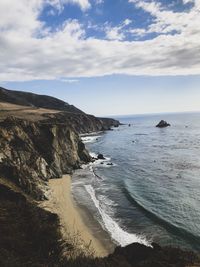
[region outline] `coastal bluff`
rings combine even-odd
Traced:
[[[90,157],[84,145],[79,138],[78,133],[74,131],[66,125],[51,123],[30,122],[30,121],[10,117],[0,123],[0,176],[13,182],[27,193],[36,199],[40,200],[45,198],[46,189],[45,185],[48,180],[52,178],[58,178],[67,173],[71,173],[73,169],[79,168],[81,163],[86,163],[90,161]]]
[[[46,96],[41,96],[30,93],[18,92],[0,88],[0,238],[0,266],[6,267],[33,266],[39,267],[43,266],[94,267],[116,266],[123,267],[170,267],[175,266],[186,267],[198,266],[198,258],[195,253],[173,248],[162,248],[154,244],[151,248],[138,244],[132,244],[125,248],[117,247],[113,253],[103,258],[88,257],[82,252],[77,252],[77,257],[69,258],[63,257],[63,248],[69,253],[77,249],[73,243],[63,241],[60,231],[60,222],[57,215],[38,206],[38,203],[48,198],[48,181],[54,178],[59,179],[65,174],[70,174],[76,169],[80,168],[81,164],[91,162],[91,157],[78,135],[85,133],[109,130],[120,125],[119,121],[112,119],[96,117],[85,113],[74,106],[52,97]]]
[[[60,100],[46,96],[40,96],[29,93],[11,91],[0,88],[0,174],[2,178],[8,179],[13,182],[27,193],[36,199],[40,200],[45,198],[46,189],[45,185],[49,179],[62,177],[63,174],[71,174],[73,170],[79,168],[81,164],[86,163],[90,161],[90,157],[84,145],[79,137],[80,133],[109,130],[113,126],[119,125],[118,121],[111,119],[97,118],[94,116],[86,114],[78,109]],[[48,109],[53,107],[59,110]],[[18,104],[24,104],[24,106]]]

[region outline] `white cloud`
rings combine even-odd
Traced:
[[[37,19],[38,15],[38,13],[42,10],[44,3],[42,0],[22,0],[18,1],[6,0],[1,0],[0,3],[0,33],[7,32],[16,31],[20,33],[21,34],[25,33],[28,34],[41,27],[41,22]]]
[[[10,0],[0,0],[0,81],[44,79],[60,79],[73,80],[79,77],[89,77],[113,74],[146,75],[179,75],[200,74],[200,41],[199,16],[200,0],[196,0],[193,8],[189,12],[175,13],[165,9],[159,5],[153,4],[147,7],[144,1],[140,1],[140,8],[146,8],[155,18],[155,20],[146,31],[164,32],[169,33],[171,29],[179,30],[179,34],[173,35],[160,35],[152,40],[140,41],[121,41],[123,36],[115,38],[112,38],[116,40],[102,40],[95,38],[87,38],[83,26],[76,20],[68,20],[53,33],[39,21],[39,17],[43,8],[47,1],[39,0],[21,0],[17,2]],[[120,34],[124,34],[124,25],[131,24],[127,21],[118,26],[123,28]],[[142,29],[133,29],[143,35]],[[133,4],[137,4],[135,0]]]
[[[80,81],[77,79],[71,79],[61,78],[60,81],[67,83],[77,83]]]
[[[106,38],[110,40],[118,40],[120,41],[124,39],[125,37],[124,33],[121,31],[121,27],[107,27],[105,31],[106,33]]]
[[[131,29],[130,28],[128,32],[134,35],[142,37],[143,36],[147,34],[147,33],[146,29],[140,28],[133,29],[135,28]]]
[[[183,4],[192,3],[195,1],[193,0],[183,0]]]
[[[124,30],[126,27],[127,26],[133,22],[129,19],[125,19],[122,23],[117,26],[113,27],[109,25],[106,25],[105,29],[104,30],[106,34],[106,38],[110,40],[116,40],[121,41],[125,39],[125,34],[126,30]]]
[[[169,34],[173,32],[183,33],[191,28],[192,32],[195,28],[199,28],[198,26],[200,14],[200,2],[199,0],[195,0],[191,1],[185,0],[184,3],[190,2],[194,2],[194,7],[188,12],[189,11],[181,12],[174,12],[162,6],[159,2],[153,1],[149,2],[140,0],[129,0],[129,2],[135,4],[136,8],[140,8],[149,13],[154,17],[154,20],[152,24],[146,29],[146,33],[150,33]],[[139,31],[139,34],[141,29],[136,29],[135,28],[135,32]]]
[[[56,8],[61,12],[66,4],[72,4],[77,5],[84,11],[88,10],[91,6],[90,2],[88,1],[90,0],[47,0],[49,4],[50,4]]]
[[[126,26],[127,26],[133,22],[129,19],[125,19],[123,23],[125,27]]]

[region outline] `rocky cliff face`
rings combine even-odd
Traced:
[[[113,119],[105,118],[99,118],[85,113],[79,109],[74,106],[67,103],[59,99],[49,96],[33,94],[34,93],[16,91],[10,90],[0,87],[0,120],[4,120],[8,115],[13,115],[17,118],[25,119],[33,121],[44,120],[48,120],[49,123],[55,123],[53,124],[63,123],[74,129],[77,133],[83,133],[95,131],[109,130],[113,126],[118,126],[120,125],[119,121]],[[9,107],[11,108],[9,111]]]
[[[15,92],[0,88],[0,237],[0,266],[63,266],[60,262],[63,246],[59,229],[59,220],[57,216],[37,207],[35,200],[42,200],[46,198],[48,193],[47,183],[50,178],[59,178],[64,174],[71,173],[74,169],[79,168],[82,163],[86,163],[91,160],[90,156],[79,136],[80,133],[109,130],[113,126],[118,126],[120,122],[110,119],[97,118],[91,115],[86,114],[73,106],[54,98],[46,96],[40,96],[28,93],[20,92]],[[64,244],[68,248],[73,246],[70,244]]]
[[[57,216],[37,207],[31,196],[35,199],[40,200],[45,198],[47,180],[57,178],[66,173],[70,173],[84,163],[90,161],[90,157],[79,137],[79,133],[108,130],[113,126],[118,128],[119,122],[112,119],[98,118],[84,113],[62,101],[49,97],[41,97],[31,94],[17,93],[0,88],[0,101],[21,105],[31,106],[30,110],[21,106],[13,110],[1,110],[0,115],[0,234],[0,266],[62,266],[75,267],[79,266],[86,267],[112,267],[116,266],[123,267],[155,267],[194,266],[198,266],[199,261],[194,254],[171,248],[161,248],[157,246],[150,248],[137,244],[131,245],[125,248],[117,248],[113,254],[103,259],[78,258],[73,261],[62,260],[61,253],[63,247],[59,230],[59,222]],[[38,107],[47,108],[56,108],[60,111],[55,113],[49,110],[38,110]],[[69,250],[71,244],[65,244]]]
[[[70,173],[73,169],[78,168],[81,164],[89,161],[90,157],[85,148],[84,144],[80,141],[78,133],[68,126],[66,124],[33,122],[18,119],[11,117],[0,123],[0,171],[1,177],[9,179],[37,199],[41,199],[45,197],[44,190],[45,183],[48,179],[62,176],[62,174]]]
[[[118,126],[119,122],[111,119],[97,118],[94,116],[86,114],[72,105],[50,96],[42,96],[30,93],[14,91],[0,88],[0,159],[0,177],[6,178],[13,182],[36,199],[41,199],[45,198],[45,186],[47,181],[52,178],[57,178],[67,173],[71,173],[73,169],[79,168],[80,164],[90,162],[90,157],[79,137],[80,133],[108,130],[113,126]]]
[[[65,113],[61,113],[55,114],[48,119],[47,121],[51,123],[57,123],[69,125],[72,129],[80,134],[85,133],[103,131],[109,130],[113,127],[118,127],[120,124],[120,122],[116,120],[107,118],[98,118],[92,115],[84,114]]]

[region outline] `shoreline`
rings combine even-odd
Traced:
[[[61,233],[63,237],[63,240],[69,243],[72,241],[75,249],[79,249],[83,251],[87,254],[90,254],[96,257],[103,257],[108,255],[111,251],[107,249],[105,245],[100,238],[98,234],[95,237],[95,233],[90,228],[87,224],[87,221],[83,218],[87,219],[87,215],[85,211],[78,206],[73,198],[71,191],[71,176],[65,174],[62,178],[49,180],[49,186],[50,190],[49,199],[43,202],[40,206],[45,209],[49,211],[57,214],[59,218],[61,227]]]

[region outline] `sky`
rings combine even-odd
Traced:
[[[75,105],[88,113],[99,115],[114,115],[171,112],[192,111],[200,111],[200,6],[200,0],[63,0],[0,0],[0,86],[10,89],[27,91],[55,96]]]

